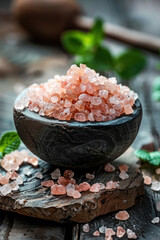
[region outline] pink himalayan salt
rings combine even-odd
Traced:
[[[127,211],[123,210],[125,211],[119,211],[115,216],[116,219],[119,220],[126,220],[130,217]]]
[[[48,181],[41,182],[41,186],[46,187],[50,187],[54,185],[54,184],[53,180],[46,180]]]
[[[16,191],[19,190],[19,186],[17,182],[15,181],[14,181],[10,183],[10,186],[12,191]]]
[[[36,172],[35,175],[35,177],[39,179],[43,179],[43,176],[41,172]]]
[[[66,188],[64,186],[55,184],[51,187],[51,194],[56,195],[62,195],[66,194]]]
[[[157,168],[155,171],[156,174],[159,175],[160,175],[160,168]]]
[[[95,178],[95,175],[93,174],[87,173],[86,176],[87,179],[91,180]]]
[[[65,170],[63,176],[68,179],[69,179],[73,178],[74,174],[75,173],[71,170]]]
[[[144,184],[149,185],[153,182],[152,181],[151,177],[147,176],[144,176]]]
[[[108,182],[107,181],[105,189],[108,190],[112,189],[116,189],[119,185],[118,186],[118,182],[113,182],[112,180]]]
[[[100,191],[101,190],[105,189],[105,185],[103,183],[99,183],[100,187]]]
[[[67,186],[70,182],[72,184],[76,184],[76,180],[72,178],[70,179],[64,178],[62,175],[60,178],[59,176],[57,183],[58,181],[58,184],[65,186]]]
[[[97,236],[96,237],[100,236],[100,233],[97,229],[93,234],[93,236]]]
[[[119,166],[120,173],[122,171],[127,172],[129,168],[130,167],[125,164],[123,164]]]
[[[1,185],[5,185],[9,183],[9,178],[6,176],[1,176],[0,179],[0,183]]]
[[[131,229],[127,229],[127,235],[128,239],[137,239],[137,237],[135,233],[135,231],[134,233]]]
[[[107,172],[114,172],[115,170],[115,168],[112,164],[108,163],[104,166],[104,170]]]
[[[78,186],[78,189],[76,189],[80,192],[84,191],[88,191],[90,188],[90,184],[86,182],[82,182],[84,183],[80,183]]]
[[[129,176],[125,171],[121,171],[119,175],[119,177],[123,180],[125,180],[129,178]]]
[[[17,179],[16,180],[16,181],[18,185],[22,185],[23,183],[23,178],[20,174]]]
[[[13,171],[11,174],[11,178],[10,176],[11,180],[16,180],[17,179],[19,175],[18,176],[17,172]]]
[[[67,195],[76,199],[80,198],[81,196],[80,192],[76,190],[72,189],[74,188],[71,188],[67,189]]]
[[[38,159],[35,157],[29,157],[28,159],[28,163],[29,163],[34,166],[36,166],[34,167],[38,166]]]
[[[52,179],[54,180],[58,179],[61,175],[60,170],[59,168],[58,168],[54,170],[51,174]]]
[[[115,231],[111,228],[106,228],[105,231],[105,237],[109,238],[110,237],[114,235],[115,235]]]
[[[5,196],[11,193],[11,189],[10,184],[6,184],[0,188],[0,193],[4,196]]]
[[[89,232],[90,228],[89,229],[89,224],[84,224],[82,228],[83,230],[83,232]]]
[[[90,192],[95,192],[95,193],[100,191],[101,189],[101,187],[99,183],[97,183],[93,184],[90,188]]]
[[[58,119],[61,120],[69,120],[74,119],[81,122],[88,121],[106,121],[114,119],[122,114],[131,114],[133,111],[133,106],[138,96],[132,91],[127,87],[117,84],[116,78],[107,78],[98,74],[93,70],[89,68],[84,64],[80,64],[80,67],[73,65],[71,66],[66,75],[62,76],[56,75],[54,79],[50,79],[46,82],[39,85],[35,84],[31,85],[28,90],[25,97],[22,98],[21,101],[15,103],[15,108],[22,110],[27,107],[32,111],[39,112],[40,115]],[[99,109],[99,114],[97,115],[93,112],[97,109]]]
[[[116,235],[118,238],[122,238],[125,234],[126,232],[124,228],[120,226],[117,227]]]

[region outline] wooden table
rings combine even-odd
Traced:
[[[9,130],[14,128],[12,116],[12,108],[15,97],[22,88],[29,85],[34,82],[41,82],[46,80],[55,74],[60,73],[65,73],[71,62],[71,60],[62,50],[57,47],[46,47],[34,44],[25,39],[23,40],[16,35],[14,42],[10,37],[7,41],[3,39],[0,40],[0,49],[1,55],[5,56],[9,61],[15,65],[18,73],[4,78],[1,77],[0,82],[0,134],[4,131]],[[60,224],[31,218],[8,212],[0,211],[0,240],[50,240],[81,240],[104,239],[104,235],[97,238],[93,237],[93,232],[103,225],[108,227],[119,226],[119,221],[113,219],[115,213],[109,214],[105,216],[97,218],[90,223],[90,232],[85,234],[82,230],[82,224]],[[157,56],[146,53],[148,60],[148,66],[145,71],[128,85],[137,92],[142,103],[144,112],[144,115],[140,131],[133,145],[135,148],[139,148],[141,145],[155,140],[156,135],[153,130],[155,127],[160,134],[160,103],[152,103],[152,111],[146,103],[148,95],[146,97],[146,88],[152,84],[152,80],[159,74],[155,67],[158,58]],[[127,222],[123,223],[127,228],[135,229],[135,231],[140,237],[137,239],[147,239],[147,240],[160,238],[160,227],[151,223],[151,220],[156,216],[160,217],[160,213],[156,209],[156,205],[159,200],[160,203],[160,193],[156,193],[149,189],[151,188],[146,186],[144,196],[138,199],[136,205],[129,210],[131,217]],[[109,47],[116,53],[120,51],[125,47],[115,42],[108,42]]]

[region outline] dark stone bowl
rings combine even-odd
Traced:
[[[140,101],[136,100],[133,114],[127,115],[123,115],[120,117],[110,121],[102,122],[83,122],[83,123],[75,121],[62,121],[55,119],[51,119],[44,117],[42,117],[37,113],[32,112],[27,109],[21,111],[14,108],[14,117],[15,125],[19,135],[24,143],[28,148],[32,152],[40,158],[45,161],[60,167],[71,168],[87,168],[94,167],[98,165],[113,161],[127,150],[134,140],[138,132],[142,117],[142,109]],[[24,91],[17,97],[16,102],[24,95]]]

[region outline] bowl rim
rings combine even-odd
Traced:
[[[84,122],[79,122],[74,120],[66,121],[53,118],[47,118],[45,115],[44,117],[40,115],[37,113],[31,111],[27,108],[23,109],[24,110],[19,110],[15,108],[15,103],[19,101],[24,95],[28,88],[26,88],[18,95],[14,103],[14,112],[18,112],[31,119],[42,122],[45,124],[53,125],[57,124],[60,125],[64,125],[70,127],[94,127],[118,125],[120,125],[124,123],[134,119],[135,118],[141,113],[142,113],[142,107],[141,103],[139,99],[136,99],[134,106],[134,110],[132,114],[126,115],[124,115],[124,114],[112,120],[106,121],[92,122],[88,121]]]

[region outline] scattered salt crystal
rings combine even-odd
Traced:
[[[69,189],[74,189],[75,191],[75,185],[71,183],[70,183],[66,186],[66,190]]]
[[[130,217],[127,211],[123,210],[125,211],[119,211],[115,216],[116,219],[119,220],[126,220]]]
[[[29,163],[34,166],[38,166],[38,159],[35,157],[29,157],[28,159],[28,163]]]
[[[32,170],[28,168],[25,168],[23,171],[24,174],[29,177],[30,176],[32,175]]]
[[[151,220],[151,221],[153,224],[158,223],[160,222],[160,218],[158,217],[156,217]]]
[[[114,172],[115,170],[115,168],[112,164],[108,163],[104,166],[104,170],[107,172]]]
[[[51,187],[51,193],[54,195],[62,195],[66,194],[66,188],[64,186],[55,184]]]
[[[90,224],[84,224],[82,228],[83,228],[83,232],[89,232],[89,228],[90,230],[89,225]]]
[[[6,184],[0,188],[0,191],[3,196],[5,196],[9,194],[10,192],[11,194],[11,189],[10,184]]]
[[[57,183],[66,187],[69,183],[73,184],[77,184],[76,183],[75,179],[71,178],[71,179],[64,178],[62,175],[60,178],[59,176]]]
[[[103,183],[99,183],[100,186],[100,190],[104,190],[105,189],[105,185]]]
[[[53,180],[46,180],[48,181],[41,182],[41,186],[48,187],[50,187],[54,185],[54,184]]]
[[[71,170],[65,170],[63,176],[64,174],[64,177],[69,179],[73,178],[74,174],[75,173]]]
[[[0,183],[1,185],[5,185],[9,183],[9,178],[7,176],[4,176],[0,177]]]
[[[117,229],[116,235],[118,238],[122,238],[125,234],[125,232],[126,232],[124,228],[120,226],[118,226]]]
[[[151,177],[147,176],[144,176],[144,184],[149,185],[153,182],[152,181]]]
[[[155,171],[156,174],[159,175],[160,175],[160,168],[157,168]]]
[[[156,181],[154,182],[152,182],[151,189],[154,191],[160,191],[160,182]]]
[[[82,182],[84,183],[80,183],[78,187],[78,191],[80,192],[89,190],[90,188],[90,184],[86,182]]]
[[[75,190],[74,189],[73,196],[72,194],[73,198],[77,199],[81,197],[81,195],[79,191]]]
[[[93,234],[93,236],[97,236],[96,237],[100,236],[100,233],[97,229]]]
[[[35,177],[39,179],[43,179],[43,176],[41,172],[37,172],[36,174],[35,172]]]
[[[105,226],[101,226],[99,229],[100,234],[101,233],[105,233],[106,227]]]
[[[17,191],[19,189],[19,185],[18,185],[17,181],[14,181],[10,183],[11,190],[13,191]]]
[[[22,185],[23,183],[23,178],[20,174],[17,179],[16,180],[16,181],[18,185]]]
[[[125,164],[123,164],[119,166],[120,173],[122,171],[123,171],[127,172],[129,168],[130,167]]]
[[[113,182],[112,180],[106,183],[106,187],[104,188],[108,189],[106,190],[115,189],[119,186],[117,182]]]
[[[87,173],[86,176],[87,179],[91,180],[95,178],[95,175],[93,174]]]
[[[111,228],[106,228],[105,231],[105,236],[109,236],[107,237],[112,236],[116,234],[114,230]]]
[[[90,188],[90,192],[99,192],[101,187],[99,183],[97,183],[93,184]]]
[[[129,178],[129,176],[125,171],[121,171],[119,175],[119,177],[123,180],[125,180]]]
[[[137,237],[135,233],[136,232],[131,231],[133,230],[127,229],[127,235],[128,239],[137,239]]]
[[[59,168],[58,168],[54,170],[51,174],[52,179],[54,180],[58,179],[61,175],[60,170]]]

